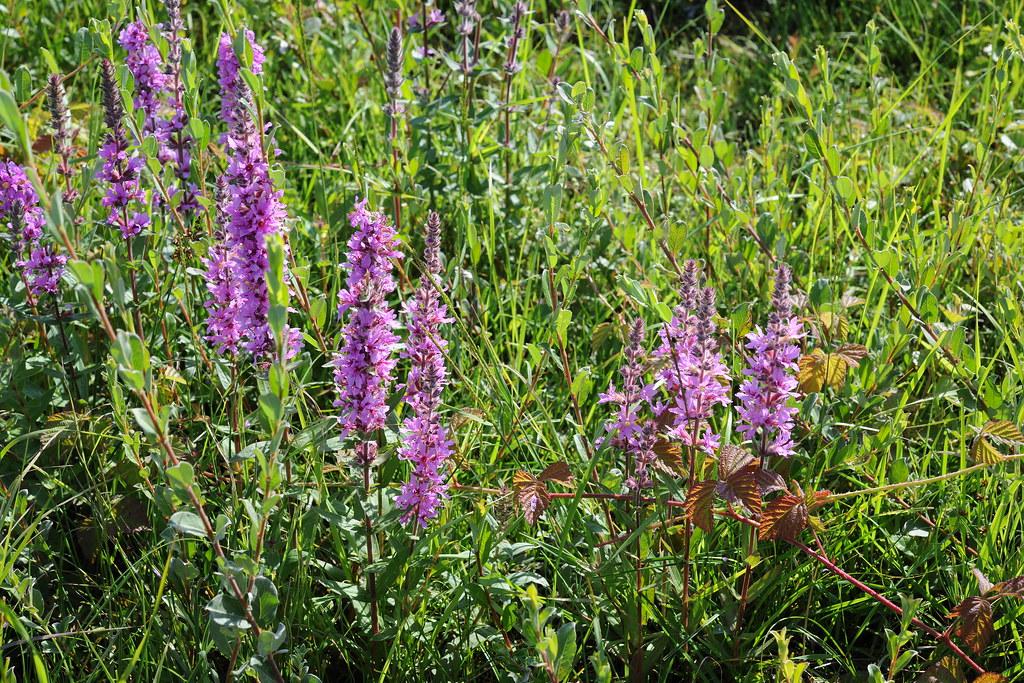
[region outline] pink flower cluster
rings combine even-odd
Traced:
[[[424,529],[437,514],[439,505],[447,496],[447,484],[445,480],[445,464],[451,454],[453,444],[440,418],[441,394],[448,382],[444,354],[447,342],[440,333],[441,326],[451,321],[440,297],[440,218],[435,211],[428,216],[424,259],[426,267],[414,297],[406,303],[405,312],[409,322],[407,346],[403,356],[409,358],[411,366],[405,386],[405,403],[412,409],[412,415],[403,421],[403,441],[398,457],[413,464],[413,471],[397,500],[398,507],[404,511],[403,523],[415,518]]]
[[[749,441],[760,456],[791,457],[794,452],[792,437],[793,422],[797,409],[789,403],[798,396],[796,373],[800,351],[798,340],[804,335],[803,326],[798,317],[793,316],[790,292],[791,272],[787,266],[781,264],[776,272],[775,285],[772,301],[773,309],[765,329],[758,328],[747,336],[748,369],[744,370],[745,378],[737,395],[740,401],[738,412],[742,421],[737,430]]]
[[[605,428],[610,435],[610,444],[624,452],[633,464],[626,482],[628,489],[648,488],[652,485],[648,469],[655,459],[654,448],[656,433],[653,422],[644,417],[644,412],[649,408],[654,397],[655,385],[644,383],[646,364],[644,345],[645,329],[643,319],[637,318],[632,324],[624,353],[625,361],[620,370],[622,381],[621,390],[611,383],[607,392],[600,394],[599,403],[613,404],[617,408],[615,417],[606,423]]]
[[[675,309],[673,319],[663,331],[657,355],[665,360],[661,375],[669,396],[669,402],[659,407],[659,412],[670,424],[669,435],[678,439],[686,446],[699,447],[707,453],[714,453],[720,444],[720,436],[712,430],[709,421],[716,405],[728,405],[730,376],[721,356],[714,319],[715,309],[715,291],[711,288],[700,288],[699,283],[699,265],[692,260],[685,265],[680,305]]]
[[[48,245],[42,243],[45,215],[39,203],[39,197],[23,169],[13,161],[0,161],[0,222],[6,229],[8,238],[14,247],[16,265],[20,268],[31,294],[38,295],[57,292],[67,258],[57,253]]]
[[[184,106],[184,89],[181,77],[181,32],[183,28],[178,2],[166,2],[170,20],[165,32],[169,47],[167,65],[150,38],[149,30],[141,20],[127,25],[119,34],[119,43],[126,51],[126,63],[135,81],[134,106],[145,113],[143,133],[154,137],[160,145],[158,154],[161,162],[174,164],[177,185],[168,189],[171,194],[183,193],[177,208],[188,217],[200,207],[196,198],[197,188],[191,180],[191,138],[185,131],[189,119]]]
[[[391,260],[401,258],[394,227],[382,213],[366,210],[366,199],[356,203],[348,218],[355,231],[348,241],[348,254],[344,267],[347,273],[346,287],[339,292],[338,316],[346,319],[342,337],[342,347],[333,362],[338,399],[333,404],[341,410],[338,418],[343,437],[356,432],[364,437],[357,447],[357,459],[362,463],[371,463],[376,456],[376,444],[365,437],[369,434],[384,427],[387,413],[387,398],[397,361],[394,354],[399,340],[393,329],[396,323],[395,314],[388,306],[387,298],[396,288]]]
[[[276,347],[268,322],[269,300],[265,276],[269,266],[266,244],[267,236],[286,231],[286,212],[281,200],[282,192],[274,188],[262,135],[249,115],[251,94],[239,74],[240,67],[229,36],[221,37],[221,51],[218,61],[220,81],[232,95],[233,110],[224,118],[230,127],[227,137],[228,163],[221,185],[223,196],[218,200],[224,243],[213,246],[206,261],[210,299],[205,303],[209,312],[207,339],[223,352],[236,352],[240,346],[258,361],[265,361]],[[288,356],[297,352],[301,341],[299,329],[286,331]]]
[[[145,160],[130,147],[123,124],[123,106],[112,63],[108,60],[103,60],[101,73],[104,102],[104,115],[107,132],[97,155],[104,161],[96,177],[109,184],[101,203],[110,210],[107,221],[111,225],[118,227],[124,240],[135,238],[151,221],[145,209],[146,196],[139,181],[139,174]]]

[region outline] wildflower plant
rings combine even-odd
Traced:
[[[442,326],[451,322],[445,304],[441,302],[443,287],[441,282],[440,217],[435,211],[428,215],[423,258],[424,270],[414,296],[406,303],[404,311],[408,329],[408,338],[402,355],[409,360],[410,368],[404,388],[403,400],[412,413],[403,422],[403,443],[398,456],[411,463],[412,469],[409,481],[404,484],[395,504],[404,511],[403,523],[414,519],[424,528],[438,515],[440,505],[447,496],[446,465],[454,447],[441,416],[441,395],[448,382],[445,360],[447,342],[442,335]]]

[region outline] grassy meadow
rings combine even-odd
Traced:
[[[1021,476],[1024,414],[1024,42],[1021,0],[919,0],[734,2],[299,0],[183,0],[173,29],[174,0],[0,0],[0,161],[18,180],[0,180],[0,682],[255,681],[1024,681],[1024,480]],[[776,368],[799,387],[773,400],[792,431],[792,453],[780,456],[744,431],[743,369],[765,353],[750,349],[748,335],[776,329],[780,265],[789,265],[797,358]],[[253,261],[229,252],[232,299],[255,303],[263,348],[226,350],[210,339],[216,250],[241,245],[250,238]],[[437,507],[421,526],[402,507],[419,417],[447,435]],[[361,390],[337,358],[372,358],[389,344],[395,342],[377,419],[347,431],[338,386]],[[393,225],[397,252],[359,282],[355,231],[385,230]],[[676,375],[732,398],[671,425]],[[653,399],[625,401],[624,412],[643,413],[635,440],[610,427],[633,360]],[[701,319],[690,374],[656,351],[688,315]],[[26,222],[41,225],[33,243],[64,265],[46,291],[37,289],[26,255]],[[123,31],[137,21],[150,63],[133,66]],[[415,309],[445,307],[439,330],[417,337]],[[687,307],[686,276],[695,274],[718,298]],[[360,356],[359,314],[385,315]],[[152,113],[145,108],[147,65],[163,80]],[[62,85],[66,127],[54,126],[53,82]],[[694,430],[721,438],[707,449],[685,441]],[[418,381],[417,348],[434,360]],[[729,379],[704,376],[713,356]]]

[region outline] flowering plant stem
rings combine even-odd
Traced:
[[[153,400],[145,390],[138,390],[132,387],[133,391],[143,408],[154,431],[153,437],[164,457],[164,467],[178,466],[181,462],[165,431],[159,418]],[[211,545],[219,565],[226,566],[229,561],[206,511],[202,500],[196,491],[194,485],[190,484],[183,488],[200,521],[204,533]],[[248,593],[244,592],[233,575],[225,573],[225,580],[233,596],[238,602],[255,638],[258,639],[263,630],[260,626],[251,608]],[[90,288],[86,288],[102,327],[112,345],[117,343],[117,334],[111,323],[109,316],[101,299],[96,296]],[[266,655],[266,660],[272,676],[277,683],[286,683],[272,652]],[[77,254],[63,228],[57,228],[60,236],[71,257],[77,260]]]
[[[364,497],[363,506],[366,541],[367,565],[364,569],[367,579],[367,587],[370,604],[371,630],[370,652],[371,668],[376,662],[376,638],[380,631],[379,624],[378,605],[376,587],[376,578],[375,573],[367,571],[374,561],[373,546],[373,527],[369,509],[371,486],[371,464],[368,460],[363,462],[363,489]]]

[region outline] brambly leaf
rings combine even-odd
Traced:
[[[815,349],[809,354],[805,355],[799,359],[797,378],[801,390],[805,393],[811,393],[820,392],[824,387],[840,388],[844,384],[848,366],[845,358],[838,354],[827,354],[819,349]]]
[[[548,507],[550,503],[550,498],[546,485],[531,474],[524,471],[518,471],[513,477],[513,488],[517,502],[527,521],[531,525],[535,523]]]
[[[973,440],[970,450],[970,458],[977,463],[992,465],[1002,462],[1005,458],[984,436],[980,435]]]
[[[994,633],[993,612],[991,602],[982,596],[970,596],[963,601],[949,614],[949,618],[956,620],[956,635],[975,653],[980,654],[991,639]]]
[[[708,533],[712,530],[714,521],[713,514],[713,505],[716,493],[717,482],[712,480],[695,483],[686,496],[684,507],[687,517],[694,525]]]
[[[571,484],[573,480],[573,476],[567,463],[563,461],[558,461],[545,468],[537,478],[542,481],[555,481],[564,484]]]
[[[980,434],[990,437],[998,441],[1016,444],[1024,444],[1024,435],[1014,423],[1006,420],[999,420],[997,421],[988,421],[982,428]]]
[[[758,536],[760,540],[794,540],[807,525],[808,521],[808,508],[803,498],[791,494],[787,494],[771,501],[767,506],[761,516]]]

